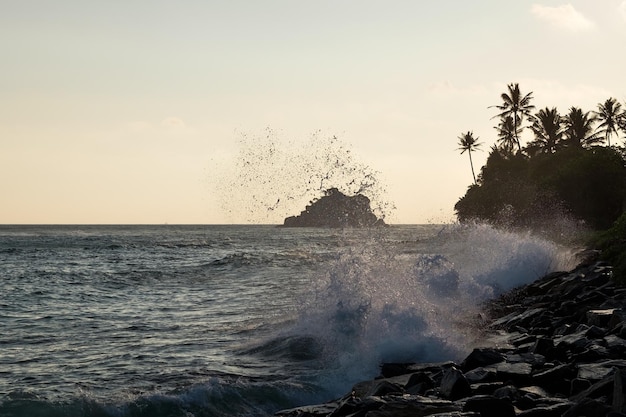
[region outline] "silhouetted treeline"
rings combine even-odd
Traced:
[[[596,111],[586,111],[572,106],[564,116],[555,108],[547,108],[534,112],[532,93],[522,94],[518,84],[508,84],[508,92],[501,94],[502,104],[495,106],[499,112],[494,118],[498,119],[496,144],[492,146],[486,163],[475,181],[454,207],[460,222],[474,219],[503,225],[534,227],[548,224],[556,218],[568,217],[596,229],[607,229],[623,213],[626,200],[626,188],[625,147],[615,145],[621,134],[626,134],[626,113],[617,99],[611,98],[599,104]],[[475,151],[476,140],[468,141],[466,133],[459,137],[462,151]],[[521,141],[521,134],[528,127],[534,138],[524,145]]]

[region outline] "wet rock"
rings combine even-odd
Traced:
[[[380,378],[356,384],[350,393],[341,399],[324,404],[281,411],[277,415],[290,417],[345,416],[463,416],[534,417],[579,416],[626,417],[626,358],[626,289],[616,287],[611,281],[611,269],[605,264],[597,263],[582,266],[570,272],[554,273],[526,286],[513,290],[485,306],[482,323],[486,323],[489,333],[486,337],[495,347],[474,348],[459,365],[455,362],[412,364],[382,364]]]
[[[626,369],[626,360],[608,360],[604,361],[600,361],[596,363],[580,364],[578,366],[578,377],[584,379],[595,381],[603,379],[614,371],[615,368],[622,369]]]
[[[426,391],[434,388],[435,384],[434,380],[426,373],[422,372],[417,372],[412,374],[411,374],[404,387],[405,392],[409,394],[418,395],[423,395]]]
[[[497,363],[505,361],[505,355],[501,352],[496,349],[488,348],[475,348],[465,359],[461,364],[461,369],[468,371],[476,368],[483,367]]]
[[[368,391],[368,396],[382,396],[390,394],[402,394],[404,391],[402,386],[393,383],[386,380],[382,380],[375,384],[373,386],[369,392]]]
[[[515,417],[515,410],[511,402],[503,399],[497,398],[493,396],[475,396],[468,399],[463,407],[463,411],[471,411],[480,413],[481,417]]]
[[[506,381],[510,381],[516,384],[524,385],[529,383],[531,379],[532,368],[531,364],[522,362],[518,363],[509,363],[506,362],[495,365],[497,374],[499,380]]]
[[[607,404],[600,400],[588,399],[587,399],[575,404],[569,408],[566,412],[561,415],[564,417],[578,417],[582,416],[589,417],[604,417],[610,412],[610,408]]]
[[[603,327],[607,327],[609,323],[613,316],[616,309],[607,309],[603,310],[591,310],[587,312],[587,324],[594,326]]]
[[[335,410],[339,404],[338,402],[331,402],[324,404],[314,405],[298,407],[290,409],[282,410],[274,414],[277,416],[286,417],[316,417],[327,416]]]
[[[440,390],[443,396],[453,401],[469,396],[472,393],[470,385],[462,372],[454,367],[452,367],[445,372],[441,381]]]
[[[561,417],[563,413],[571,408],[571,403],[563,403],[546,406],[541,406],[526,410],[522,411],[516,415],[519,417]]]
[[[483,368],[484,367],[479,367],[465,373],[465,378],[471,383],[485,383],[492,382],[496,381],[497,375],[496,369],[491,367]]]
[[[461,407],[453,402],[442,400],[430,399],[425,397],[415,396],[402,396],[394,399],[393,401],[389,401],[377,410],[368,412],[366,417],[403,417],[426,416],[430,416],[451,415],[447,413],[461,412]]]
[[[472,392],[476,395],[492,395],[498,389],[503,387],[505,383],[497,381],[499,382],[480,383],[476,384],[471,384],[471,388]]]
[[[552,339],[548,337],[538,337],[535,341],[530,351],[533,353],[543,355],[544,357],[551,356],[554,350],[554,343]]]
[[[619,413],[623,413],[626,412],[626,395],[624,381],[624,375],[622,371],[618,369],[614,369],[613,392],[612,410]]]
[[[363,415],[372,411],[377,410],[384,406],[386,402],[382,398],[375,396],[370,396],[363,399],[350,397],[340,402],[338,406],[327,416],[332,417],[338,417],[352,415],[356,412]]]

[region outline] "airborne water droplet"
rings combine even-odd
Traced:
[[[215,184],[222,208],[233,222],[282,224],[284,218],[298,213],[312,200],[319,198],[330,188],[335,188],[348,195],[363,194],[370,199],[373,212],[380,218],[388,217],[395,207],[386,200],[386,189],[380,178],[380,173],[358,160],[349,146],[335,136],[322,134],[319,130],[304,140],[286,139],[268,127],[264,132],[252,135],[244,133],[240,134],[238,152],[229,167],[219,174]]]

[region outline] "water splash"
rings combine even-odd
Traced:
[[[363,233],[344,235],[350,242],[329,266],[327,272],[313,283],[308,299],[303,300],[298,320],[290,332],[313,338],[320,343],[326,372],[322,380],[325,387],[336,387],[335,395],[344,392],[356,381],[376,376],[382,362],[424,362],[462,359],[468,352],[480,329],[468,326],[480,312],[482,302],[508,289],[531,282],[549,272],[570,269],[575,266],[572,252],[556,244],[529,234],[518,234],[501,231],[485,225],[455,226],[446,227],[435,237],[427,240],[401,243],[387,241],[382,230],[366,238]]]
[[[270,223],[282,223],[284,218],[299,213],[311,200],[321,197],[325,191],[333,187],[348,195],[362,194],[370,198],[374,213],[380,218],[388,217],[395,207],[386,200],[386,188],[380,178],[380,173],[360,161],[348,145],[333,135],[325,135],[320,131],[315,132],[304,140],[287,140],[271,128],[267,128],[261,135],[241,133],[239,141],[239,151],[229,168],[217,175],[216,187],[222,208],[232,220],[249,222]]]

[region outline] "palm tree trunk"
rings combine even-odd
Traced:
[[[521,145],[519,140],[518,125],[518,118],[517,113],[514,113],[514,131],[515,137],[518,147],[518,151],[521,152]]]
[[[470,161],[471,168],[474,181],[474,184],[476,184],[476,179],[474,171],[473,163],[471,155],[471,150],[468,150],[469,157]]]

